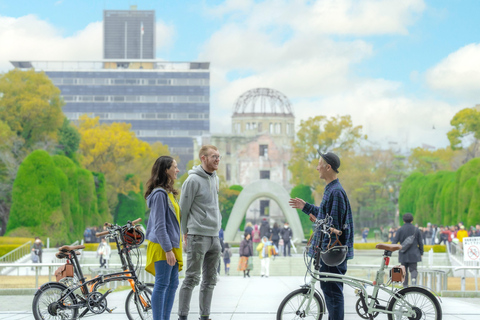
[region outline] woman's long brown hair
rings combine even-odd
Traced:
[[[151,171],[151,175],[150,179],[146,182],[146,191],[144,197],[147,198],[156,187],[161,187],[167,191],[172,193],[176,197],[179,191],[174,188],[174,181],[170,178],[166,172],[166,170],[170,169],[173,163],[174,158],[170,156],[160,156],[155,162],[153,166]]]

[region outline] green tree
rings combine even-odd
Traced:
[[[56,142],[58,129],[62,126],[64,117],[62,110],[63,102],[60,96],[60,91],[43,72],[35,72],[34,70],[24,71],[15,69],[5,74],[0,77],[0,93],[2,93],[0,100],[0,120],[4,121],[15,134],[23,139],[27,148],[32,147],[35,143],[53,139]]]
[[[411,150],[412,152],[408,159],[413,171],[418,171],[424,174],[445,170],[452,170],[452,163],[455,156],[458,152],[449,147],[442,149],[433,150],[429,150],[419,147],[418,147]]]
[[[351,150],[367,137],[362,134],[362,126],[353,126],[350,115],[327,118],[326,116],[317,116],[300,122],[300,128],[297,133],[297,138],[293,144],[292,151],[292,156],[288,167],[292,174],[291,183],[295,185],[303,184],[311,187],[318,193],[323,192],[323,183],[319,182],[318,175],[315,170],[319,160],[318,149],[322,152],[333,151],[341,155]]]
[[[469,137],[473,138],[473,140],[467,149],[467,155],[465,162],[477,156],[480,136],[480,111],[475,108],[467,108],[457,112],[450,122],[453,127],[447,134],[452,149],[462,149],[467,142],[465,138]]]
[[[71,125],[69,120],[65,117],[61,128],[59,128],[58,133],[59,153],[65,155],[70,158],[75,159],[75,155],[79,147],[81,136],[77,129]]]

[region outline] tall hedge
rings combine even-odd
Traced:
[[[127,195],[123,194],[118,194],[118,203],[115,211],[114,218],[114,222],[121,225],[125,224],[129,219],[130,221],[141,218],[144,225],[146,222],[145,220],[147,207],[146,206],[146,202],[144,198],[144,191],[142,183],[139,183],[140,187],[140,191],[138,192],[130,191]],[[125,179],[134,179],[134,175],[128,175]]]
[[[7,234],[11,236],[35,236],[55,238],[59,242],[67,242],[69,239],[69,230],[63,209],[67,210],[66,206],[62,207],[62,193],[60,188],[66,186],[68,180],[65,174],[60,169],[56,167],[52,158],[46,151],[40,150],[36,150],[26,157],[18,169],[17,175],[13,185],[12,196],[12,205],[9,220],[7,226]]]
[[[455,224],[461,221],[468,226],[474,225],[480,223],[480,158],[475,158],[463,165],[455,172],[440,171],[429,175],[424,175],[418,172],[411,174],[404,182],[400,191],[399,202],[400,217],[406,212],[410,212],[414,214],[416,223],[420,225],[426,225],[427,222],[438,224],[448,225]]]
[[[70,159],[62,155],[51,156],[43,150],[36,150],[27,156],[20,166],[13,186],[12,199],[12,207],[7,227],[7,232],[9,236],[49,237],[54,245],[66,244],[82,239],[85,227],[91,225],[99,225],[103,222],[98,210],[98,202],[102,203],[102,209],[104,211],[106,202],[104,188],[102,192],[103,196],[102,202],[97,196],[98,192],[94,178],[91,172],[81,168]]]

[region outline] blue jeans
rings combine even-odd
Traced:
[[[173,266],[168,265],[165,260],[155,261],[155,283],[152,295],[152,304],[153,320],[169,320],[171,312],[174,302],[175,294],[179,284],[178,273],[178,262]]]
[[[329,282],[321,281],[321,286],[324,296],[327,308],[329,315],[328,320],[344,320],[344,304],[343,287],[343,283],[330,281]],[[322,260],[321,265],[320,272],[326,272],[340,274],[344,275],[347,270],[347,260],[335,267],[332,267],[325,265]]]

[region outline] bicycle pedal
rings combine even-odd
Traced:
[[[107,307],[107,311],[110,313],[111,313],[118,307],[113,307],[115,308],[109,309]]]

